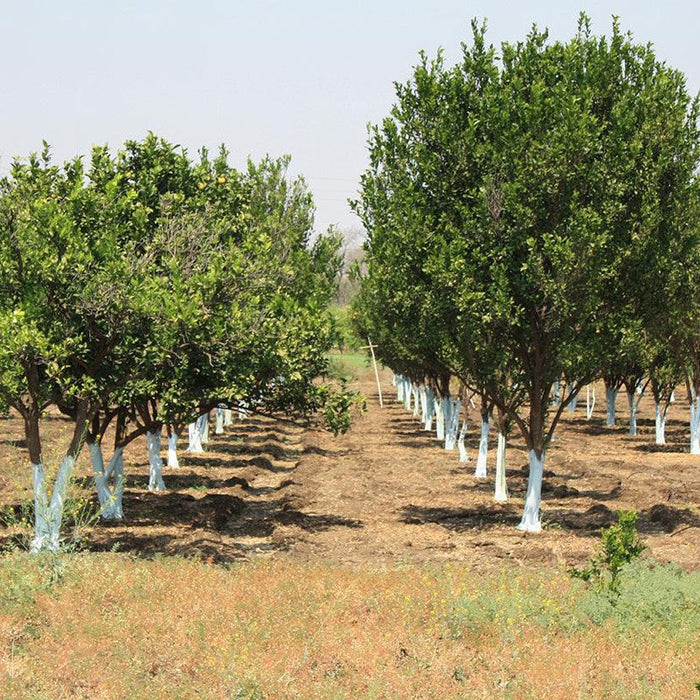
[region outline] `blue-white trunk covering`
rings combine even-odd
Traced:
[[[189,442],[187,451],[191,453],[200,453],[204,452],[201,440],[201,435],[199,427],[199,419],[196,421],[188,425],[188,434]]]
[[[413,401],[413,417],[417,419],[420,415],[421,410],[420,407],[420,390],[417,385],[413,385],[412,391]]]
[[[665,437],[665,426],[668,409],[668,404],[662,410],[660,402],[655,400],[655,443],[658,445],[662,445],[666,444]]]
[[[199,420],[201,421],[199,428],[200,430],[201,441],[203,445],[209,443],[209,413],[205,413],[207,414],[201,415]]]
[[[508,500],[508,495],[506,477],[506,436],[498,430],[498,440],[496,464],[496,473],[494,499],[498,502],[504,502]]]
[[[637,405],[635,398],[635,391],[634,388],[631,392],[627,391],[628,402],[629,412],[629,427],[628,434],[631,436],[636,436],[637,432],[637,425],[636,421]]]
[[[445,419],[443,405],[446,399],[442,396],[436,395],[435,402],[436,426],[436,438],[441,441],[445,438]]]
[[[606,394],[607,412],[606,423],[608,427],[614,426],[616,418],[615,404],[617,396],[619,390],[615,388],[606,386]]]
[[[435,395],[430,387],[426,387],[425,393],[426,395],[426,409],[424,421],[424,430],[428,431],[432,431],[433,417],[435,413]]]
[[[561,401],[561,383],[559,379],[556,379],[553,386],[552,399],[552,407],[557,408]]]
[[[224,427],[228,427],[232,425],[233,422],[232,417],[232,413],[231,409],[225,407],[224,412],[224,419],[223,423]]]
[[[480,439],[476,467],[474,474],[475,477],[479,478],[483,478],[487,476],[488,435],[489,436],[491,415],[489,415],[485,420],[482,415]]]
[[[240,401],[238,405],[238,409],[237,414],[239,420],[246,419],[248,415],[247,407],[248,405],[246,401]],[[208,415],[207,417],[207,426],[208,424]]]
[[[575,412],[578,399],[578,393],[572,397],[572,398],[568,406],[568,410],[570,414],[576,413]]]
[[[590,385],[587,385],[586,392],[586,416],[589,421],[592,418],[596,400],[595,395],[595,386],[591,387]]]
[[[177,452],[177,443],[178,435],[173,431],[168,439],[168,457],[167,466],[170,468],[180,468]]]
[[[410,411],[411,409],[412,387],[412,381],[405,377],[404,382],[404,388],[403,393],[405,410]]]
[[[404,398],[403,396],[404,384],[402,375],[397,374],[393,376],[397,392],[397,402],[403,402]]]
[[[690,454],[700,454],[700,396],[696,394],[695,390],[691,389],[690,423],[691,438],[690,449]]]
[[[468,452],[467,452],[465,440],[467,431],[467,421],[466,415],[462,422],[462,426],[459,435],[457,443],[459,454],[459,460],[461,463],[469,461]]]
[[[215,410],[215,434],[222,434],[224,431],[224,407],[217,407]]]
[[[543,481],[543,468],[545,455],[544,451],[539,458],[534,450],[530,450],[529,457],[529,474],[524,511],[521,521],[517,527],[521,530],[529,532],[539,532],[541,529],[540,514],[542,479]]]
[[[156,433],[147,432],[146,436],[148,448],[149,466],[149,479],[148,490],[154,492],[167,490],[162,475],[163,462],[160,456],[161,438],[160,430]]]
[[[445,449],[449,451],[454,450],[456,445],[459,429],[459,421],[461,409],[461,401],[459,398],[451,399],[449,396],[444,403],[447,408],[445,419]]]
[[[33,476],[35,515],[35,534],[31,546],[31,552],[40,552],[44,551],[57,552],[60,546],[60,533],[64,504],[75,460],[72,456],[65,456],[60,465],[50,501],[46,490],[45,475],[43,464],[33,465]]]
[[[105,520],[119,520],[123,518],[122,502],[125,484],[123,460],[123,447],[116,448],[105,470],[101,444],[93,443],[88,445],[100,507],[101,517]],[[109,484],[113,476],[113,487]]]

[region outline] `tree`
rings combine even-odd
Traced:
[[[539,531],[544,454],[566,404],[601,370],[601,361],[612,337],[605,331],[625,307],[642,304],[654,282],[680,260],[650,256],[659,236],[659,220],[669,224],[665,239],[678,235],[678,189],[693,178],[694,123],[680,74],[657,61],[650,46],[637,46],[614,24],[611,39],[591,37],[586,17],[582,17],[578,34],[567,43],[548,43],[546,33],[533,30],[522,43],[502,45],[500,67],[493,47],[486,47],[483,28],[473,25],[473,43],[463,46],[462,62],[448,71],[440,56],[431,62],[423,55],[409,83],[397,86],[398,102],[387,119],[370,133],[370,167],[363,177],[359,210],[368,233],[366,289],[381,295],[382,310],[374,312],[385,319],[404,310],[408,298],[413,306],[437,308],[426,343],[440,361],[474,387],[480,387],[520,431],[530,451],[530,474],[521,530]],[[550,406],[551,387],[563,376],[577,378],[556,408]],[[685,178],[676,172],[670,189],[665,175],[681,161]],[[664,114],[675,129],[663,129]]]

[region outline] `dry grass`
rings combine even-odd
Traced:
[[[670,634],[651,623],[627,631],[609,621],[601,626],[572,615],[585,588],[563,572],[476,574],[463,565],[370,569],[317,564],[305,565],[283,558],[224,567],[178,558],[143,560],[117,554],[82,554],[66,558],[57,577],[28,556],[14,553],[0,561],[0,686],[6,698],[430,698],[499,697],[522,698],[692,698],[700,671],[696,628]],[[468,601],[492,601],[494,616],[463,617]]]

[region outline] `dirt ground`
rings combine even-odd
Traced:
[[[127,484],[123,523],[99,523],[87,530],[86,545],[93,550],[118,550],[150,556],[158,553],[197,556],[217,562],[284,554],[303,561],[320,560],[359,565],[461,561],[476,569],[489,569],[510,563],[517,566],[582,565],[594,552],[601,528],[615,521],[618,509],[639,511],[639,531],[652,556],[663,561],[675,561],[688,570],[700,570],[700,457],[688,455],[688,408],[681,391],[669,414],[666,447],[654,446],[653,405],[648,396],[641,402],[638,437],[629,437],[622,395],[618,401],[618,427],[606,428],[603,385],[597,388],[598,403],[593,418],[587,422],[582,404],[572,416],[567,411],[546,459],[542,510],[544,530],[536,535],[517,531],[527,480],[527,452],[519,435],[509,437],[507,478],[511,500],[503,505],[492,501],[496,434],[491,435],[488,479],[473,478],[479,415],[472,411],[468,441],[471,462],[460,464],[456,451],[448,454],[396,400],[388,371],[382,375],[386,404],[379,408],[372,374],[365,370],[355,384],[368,398],[368,412],[357,420],[348,434],[337,438],[319,428],[256,416],[238,421],[221,436],[212,435],[205,454],[189,455],[181,444],[180,469],[163,469],[168,492],[155,494],[147,492],[148,467],[145,441],[138,441],[126,451]],[[31,477],[18,418],[0,419],[0,504],[13,504],[30,497]],[[61,441],[67,442],[70,425],[58,415],[47,418],[47,462],[59,457]],[[90,489],[89,466],[84,453],[76,471]],[[0,527],[0,543],[9,541],[9,531]]]

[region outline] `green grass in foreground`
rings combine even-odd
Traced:
[[[617,604],[604,592],[561,572],[505,569],[493,575],[476,574],[460,563],[435,567],[353,568],[276,559],[223,567],[177,558],[135,559],[121,554],[77,554],[54,559],[15,553],[0,558],[0,696],[10,698],[454,698],[477,697],[522,698],[693,698],[700,678],[700,575],[639,560],[622,570]]]

